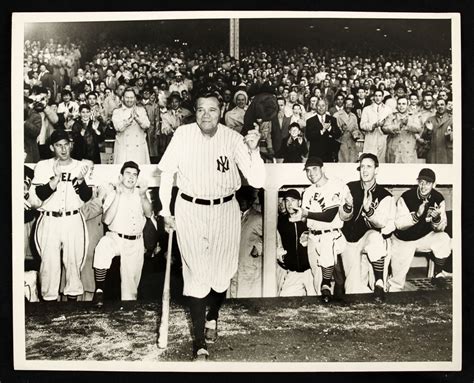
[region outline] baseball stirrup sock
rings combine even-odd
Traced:
[[[105,281],[107,272],[107,269],[94,269],[95,278],[96,286],[96,290],[99,289],[104,290]]]
[[[384,265],[384,261],[385,259],[383,256],[382,258],[372,263],[374,273],[375,281],[379,280],[379,279],[383,280]]]
[[[188,297],[192,323],[193,325],[193,329],[194,341],[198,347],[205,346],[205,339],[204,332],[205,322],[206,306],[206,302],[205,298]]]
[[[445,265],[446,259],[446,258],[441,259],[439,258],[433,257],[434,265],[434,274],[435,276],[441,272],[443,271],[443,266]]]
[[[219,310],[223,303],[225,299],[226,295],[226,291],[219,293],[211,289],[211,291],[208,296],[208,300],[210,308],[206,318],[208,321],[213,320],[218,320]]]
[[[335,266],[331,266],[329,267],[322,267],[322,281],[321,286],[325,285],[330,286],[331,286],[331,280],[333,275],[334,267]]]

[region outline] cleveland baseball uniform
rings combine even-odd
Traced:
[[[71,297],[81,295],[83,291],[80,275],[84,262],[88,245],[88,235],[85,221],[80,209],[84,203],[91,197],[92,191],[84,181],[77,187],[76,180],[84,165],[79,161],[71,159],[69,165],[63,166],[59,165],[60,171],[60,179],[55,190],[51,190],[48,183],[54,176],[53,165],[57,159],[48,159],[37,163],[32,184],[36,186],[35,193],[43,202],[39,210],[41,214],[38,220],[35,235],[35,243],[41,258],[40,276],[41,286],[41,294],[44,300],[50,301],[57,300],[60,283],[61,271],[61,258],[60,254],[62,249],[62,259],[66,275],[66,284],[64,288],[64,294]]]
[[[321,186],[313,184],[304,191],[302,199],[302,208],[309,212],[307,222],[307,226],[309,231],[308,246],[308,257],[314,278],[314,288],[319,296],[322,292],[323,285],[329,288],[337,257],[344,249],[346,241],[340,229],[344,226],[342,221],[337,213],[331,221],[321,220],[311,218],[311,213],[322,213],[327,212],[334,208],[338,209],[343,202],[344,195],[346,194],[346,187],[341,181],[330,178]]]
[[[423,196],[420,192],[419,187],[413,187],[402,194],[397,202],[395,223],[396,231],[392,237],[391,262],[392,274],[388,281],[389,291],[399,291],[403,289],[408,271],[416,251],[430,251],[434,254],[435,270],[435,281],[439,278],[444,264],[451,252],[451,239],[445,231],[447,224],[447,220],[445,208],[445,201],[443,195],[433,188],[428,195]],[[434,173],[429,169],[421,169],[418,180],[428,179],[433,183],[435,179]],[[434,208],[439,211],[439,217],[433,218],[429,215]],[[422,215],[417,214],[422,204],[426,204]]]

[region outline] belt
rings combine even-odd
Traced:
[[[214,199],[210,200],[192,197],[187,195],[183,193],[181,193],[181,197],[186,201],[202,205],[209,205],[209,206],[221,204],[229,201],[233,199],[234,195],[234,194],[221,198]]]
[[[119,233],[115,233],[120,237],[128,240],[134,240],[138,239],[142,237],[142,234],[134,235],[127,235]]]
[[[60,211],[45,211],[42,213],[48,216],[58,217],[65,216],[71,216],[79,213],[79,210],[74,210],[72,211],[64,211],[66,212]]]
[[[335,229],[319,230],[313,230],[311,229],[309,230],[311,234],[316,235],[320,235],[324,233],[328,233],[334,231],[338,231],[341,229]]]

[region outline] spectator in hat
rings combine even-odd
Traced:
[[[289,125],[289,137],[284,139],[283,140],[280,152],[276,157],[283,158],[283,163],[301,163],[308,154],[308,145],[303,133],[298,123],[294,122]]]
[[[185,90],[189,92],[190,90],[183,80],[183,76],[180,72],[176,72],[175,75],[174,80],[171,84],[168,89],[170,93],[176,92],[180,95],[183,90]]]
[[[240,133],[242,129],[244,122],[244,116],[248,106],[248,96],[246,92],[242,90],[238,90],[234,95],[233,101],[236,106],[225,114],[225,125],[230,128]]]
[[[160,120],[160,110],[159,105],[151,100],[151,91],[147,86],[143,91],[141,95],[141,99],[138,105],[142,106],[146,111],[148,118],[150,122],[150,127],[147,131],[147,140],[148,146],[150,153],[150,159],[151,163],[157,163],[158,159],[158,154],[157,129],[159,128]]]
[[[445,231],[447,225],[446,206],[445,200],[442,194],[434,188],[436,180],[436,175],[432,169],[424,168],[420,172],[417,179],[418,185],[404,192],[397,201],[395,222],[396,230],[392,237],[391,258],[391,265],[392,273],[388,281],[389,291],[400,291],[404,287],[407,273],[409,269],[416,251],[432,251],[435,267],[432,283],[442,287],[445,283],[443,271],[443,266],[451,251],[451,239]]]
[[[63,90],[61,94],[62,98],[62,102],[58,106],[57,113],[59,121],[58,122],[61,128],[68,130],[71,130],[71,128],[74,123],[74,119],[79,116],[79,106],[76,102],[72,100],[72,92],[68,90]]]
[[[336,119],[338,126],[342,133],[341,137],[339,138],[340,146],[338,156],[338,162],[356,162],[358,158],[358,149],[356,145],[357,140],[361,139],[363,135],[359,129],[356,115],[352,113],[353,105],[353,101],[347,98],[344,102],[344,110],[336,112],[333,117]]]

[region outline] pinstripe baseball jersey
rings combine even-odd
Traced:
[[[164,172],[177,173],[177,183],[179,190],[193,197],[209,199],[224,197],[233,193],[241,187],[240,169],[251,185],[258,188],[263,186],[265,173],[264,166],[258,151],[250,153],[240,134],[219,123],[217,131],[213,137],[205,136],[195,122],[178,128],[171,141],[158,166]]]
[[[84,203],[76,192],[73,187],[73,181],[77,178],[84,163],[76,160],[72,159],[70,164],[66,166],[60,166],[61,173],[60,177],[60,181],[57,186],[56,190],[48,199],[43,202],[42,206],[37,209],[41,211],[69,211],[79,209]],[[32,184],[35,186],[47,184],[54,175],[53,166],[55,159],[53,158],[47,160],[39,161],[35,168]]]
[[[328,210],[334,207],[338,207],[344,203],[344,196],[347,194],[348,190],[347,186],[339,180],[330,178],[325,184],[320,187],[313,184],[304,191],[302,199],[302,207],[310,212],[320,213]],[[337,213],[332,222],[325,222],[314,220],[307,218],[307,227],[312,230],[325,230],[342,228],[343,222]]]
[[[159,165],[164,180],[177,172],[177,183],[181,193],[194,197],[206,199],[214,199],[231,195],[242,186],[239,168],[253,187],[261,187],[264,181],[265,169],[258,151],[250,152],[241,135],[219,123],[216,133],[211,137],[203,134],[197,123],[180,126],[176,131]],[[230,280],[237,270],[241,227],[239,205],[235,198],[227,202],[211,206],[197,204],[186,200],[178,195],[175,208],[177,238],[183,261],[184,295],[202,298],[208,294],[211,288],[218,292],[224,292],[229,286]],[[169,206],[163,206],[162,216],[169,215]]]

